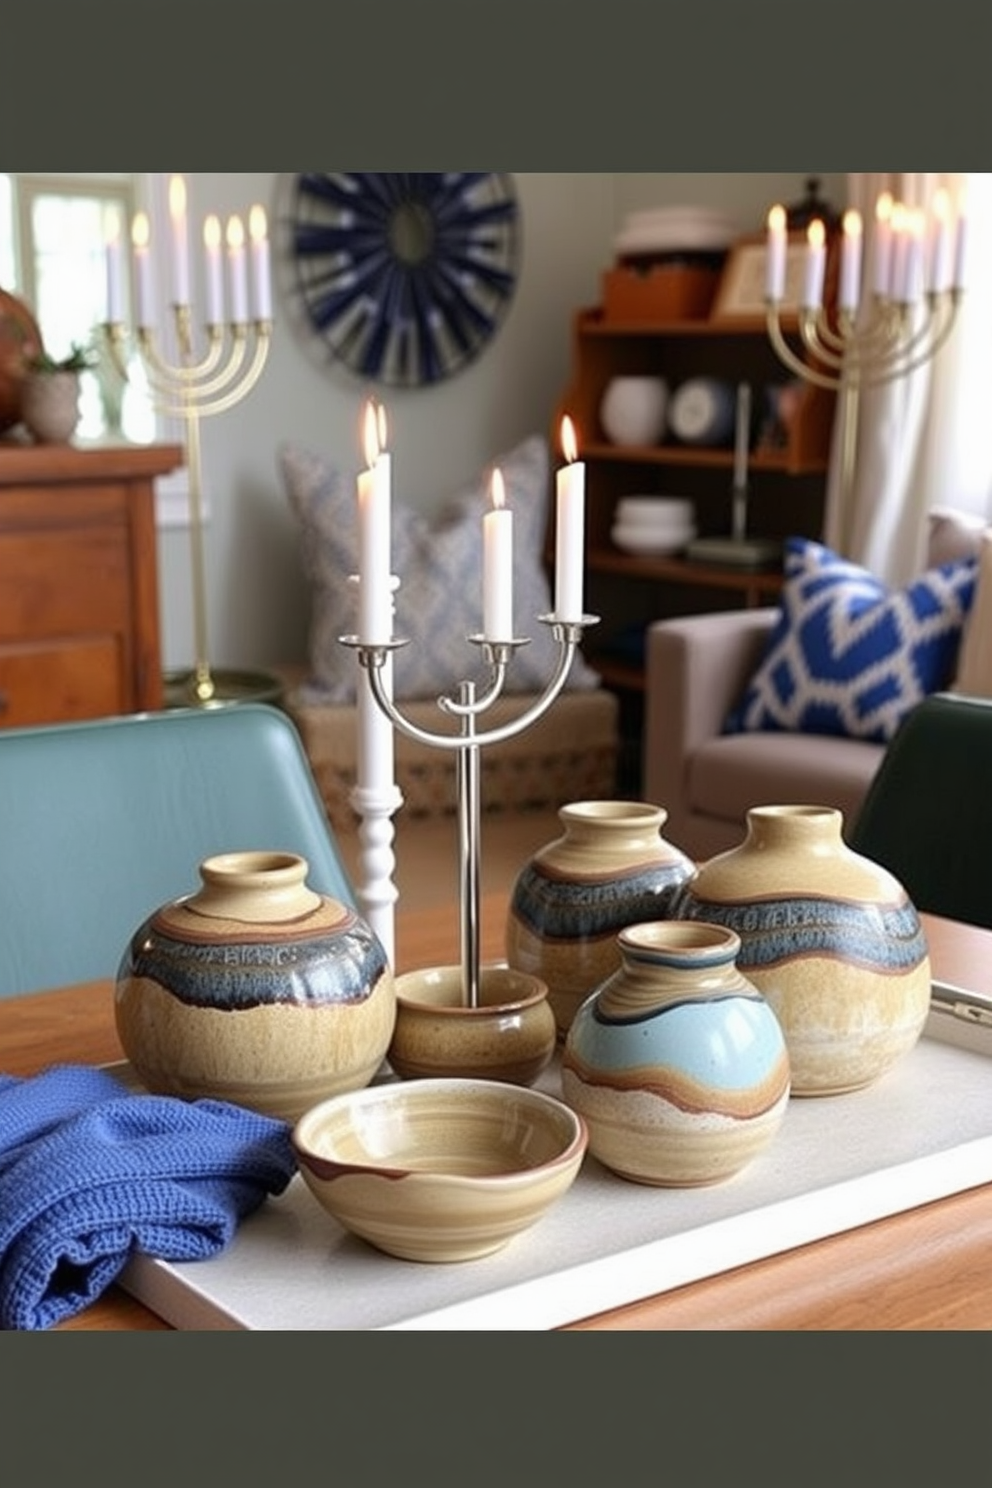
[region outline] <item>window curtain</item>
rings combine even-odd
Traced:
[[[965,286],[952,334],[936,355],[917,369],[887,382],[862,388],[858,399],[855,454],[849,490],[844,490],[842,401],[838,403],[828,481],[824,537],[828,544],[895,586],[909,582],[922,568],[926,551],[928,511],[938,507],[951,507],[992,519],[992,395],[989,361],[992,345],[992,173],[851,173],[848,178],[849,205],[860,210],[865,230],[865,282],[858,325],[863,331],[872,314],[870,289],[875,203],[884,189],[908,206],[931,207],[936,189],[946,186],[953,202],[963,202],[967,216],[968,247]]]

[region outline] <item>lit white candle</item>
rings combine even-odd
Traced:
[[[187,201],[185,179],[180,175],[173,175],[170,181],[169,192],[169,205],[172,228],[174,304],[186,305],[190,303],[189,280],[189,252],[187,222]]]
[[[381,446],[379,421],[373,403],[366,405],[364,421],[364,443],[367,468],[359,473],[357,486],[359,530],[359,611],[358,640],[366,644],[381,644],[390,640],[392,633],[391,565],[391,461]]]
[[[968,262],[968,238],[967,217],[963,195],[958,205],[955,241],[955,259],[952,283],[954,290],[963,290],[966,286]]]
[[[107,292],[106,321],[112,325],[123,321],[123,248],[121,238],[121,223],[119,215],[116,211],[111,214],[108,222],[106,246]]]
[[[247,270],[245,256],[245,239],[243,223],[239,216],[235,215],[229,219],[227,226],[227,242],[231,300],[231,320],[236,325],[244,325],[248,320],[247,299]]]
[[[222,237],[220,220],[216,214],[209,214],[204,223],[204,241],[206,265],[206,318],[208,326],[219,327],[223,322],[223,290],[221,244]]]
[[[770,301],[781,302],[784,296],[786,272],[786,250],[787,238],[785,209],[780,205],[775,205],[769,211],[767,221],[766,278],[766,298]]]
[[[924,284],[924,275],[926,232],[926,216],[922,209],[916,208],[907,213],[907,229],[908,245],[906,259],[903,299],[906,304],[915,304],[921,297]]]
[[[875,294],[884,299],[890,298],[892,293],[892,217],[894,204],[891,192],[882,192],[876,203],[873,248],[873,289]]]
[[[803,300],[803,308],[813,310],[821,308],[825,270],[825,231],[823,222],[816,218],[808,225]]]
[[[905,301],[910,240],[908,211],[902,203],[896,202],[893,206],[891,219],[892,233],[892,259],[889,289],[890,297],[899,303]]]
[[[262,321],[271,320],[272,314],[270,271],[270,254],[266,213],[259,204],[251,206],[249,217],[249,234],[251,246],[252,286],[252,302],[254,319]]]
[[[136,294],[137,323],[139,328],[150,328],[154,323],[151,282],[150,246],[150,226],[147,214],[139,211],[133,219],[131,232]]]
[[[945,292],[951,285],[953,237],[953,227],[949,194],[945,188],[940,188],[935,194],[930,224],[930,247],[927,278],[927,290],[937,295]]]
[[[859,212],[850,208],[844,215],[840,281],[838,297],[839,310],[852,316],[856,313],[859,301],[862,264],[862,220]]]
[[[579,622],[583,615],[585,493],[585,464],[577,460],[577,443],[574,426],[568,415],[562,418],[561,443],[566,463],[556,474],[556,583],[555,616],[559,621]]]
[[[484,554],[483,573],[483,632],[486,639],[497,643],[513,639],[513,512],[505,505],[505,487],[500,469],[494,469],[491,482],[492,509],[485,514],[483,521]]]

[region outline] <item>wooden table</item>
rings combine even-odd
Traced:
[[[573,1324],[576,1330],[819,1330],[992,1329],[992,1185],[986,1185]],[[108,1063],[123,1057],[114,1023],[111,984],[95,984],[0,1001],[0,1071],[27,1076],[54,1062]],[[992,992],[992,932],[924,915],[935,978]],[[459,922],[454,906],[397,916],[397,963],[405,968],[458,960]],[[84,1330],[156,1330],[169,1326],[116,1286],[64,1328]],[[481,908],[481,956],[497,960],[503,953],[504,902],[498,895],[484,898]],[[581,1320],[581,1298],[576,1298],[576,1313]]]

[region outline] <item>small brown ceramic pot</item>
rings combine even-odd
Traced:
[[[387,1058],[395,1073],[405,1079],[445,1076],[476,1077],[530,1086],[550,1062],[556,1046],[556,1027],[546,985],[538,976],[495,965],[480,968],[478,1006],[465,1006],[461,967],[454,965],[412,971],[396,978],[396,1020]]]

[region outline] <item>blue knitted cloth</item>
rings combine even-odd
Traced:
[[[118,1277],[129,1257],[137,1252],[177,1261],[203,1260],[220,1252],[231,1239],[240,1220],[260,1206],[267,1194],[282,1193],[296,1169],[288,1124],[226,1102],[131,1094],[106,1072],[83,1066],[61,1065],[25,1080],[0,1074],[0,1328],[42,1330],[85,1309]]]

